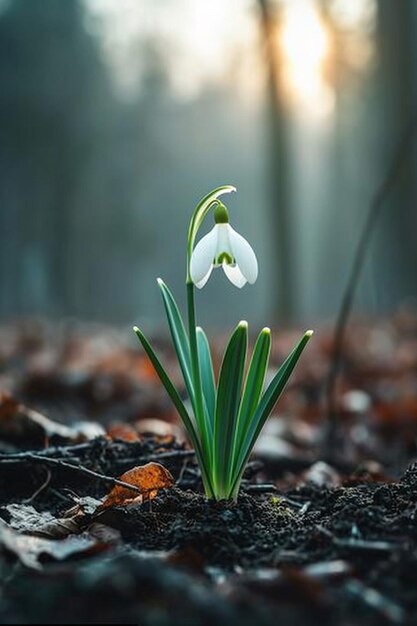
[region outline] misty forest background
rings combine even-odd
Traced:
[[[162,325],[163,314],[155,279],[161,275],[182,302],[184,288],[186,228],[197,199],[219,184],[236,184],[239,194],[227,199],[234,227],[252,242],[261,264],[257,285],[237,292],[218,272],[199,296],[202,323],[210,328],[246,318],[253,323],[274,326],[321,323],[335,318],[371,197],[380,182],[402,131],[413,112],[417,82],[417,4],[414,0],[359,2],[355,19],[345,15],[340,2],[325,0],[313,4],[326,28],[330,51],[322,67],[321,91],[310,97],[289,97],[285,89],[285,73],[289,62],[278,42],[288,3],[263,0],[223,4],[174,0],[153,2],[52,0],[2,0],[0,7],[0,316],[4,321],[19,316],[97,320],[124,325],[134,321],[152,329]],[[398,182],[376,228],[358,292],[355,311],[373,316],[389,314],[415,297],[417,280],[417,149],[415,145],[403,177]],[[186,46],[177,25],[211,5],[218,28],[208,32],[207,43],[214,48],[210,58],[198,55],[206,34],[195,32],[195,41]]]

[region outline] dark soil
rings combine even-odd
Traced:
[[[44,427],[0,398],[0,623],[126,623],[144,626],[280,626],[348,626],[413,625],[417,623],[417,465],[410,465],[417,452],[417,318],[401,315],[379,326],[356,326],[346,345],[338,400],[340,445],[331,456],[332,467],[314,464],[323,458],[321,385],[333,350],[325,331],[311,344],[279,406],[284,419],[270,419],[266,447],[249,466],[237,504],[207,502],[201,491],[200,476],[192,452],[171,435],[176,432],[176,415],[142,353],[111,341],[101,330],[95,338],[90,329],[82,335],[64,329],[63,336],[41,334],[39,326],[6,330],[10,341],[0,344],[0,390],[72,428],[79,422],[99,421],[101,430],[111,434],[90,440],[91,433],[64,433],[50,424]],[[152,460],[161,463],[174,475],[175,486],[160,491],[154,500],[100,510],[96,499],[103,499],[111,490],[111,478]],[[293,342],[283,334],[272,358],[278,364]],[[162,339],[159,348],[171,370],[175,371],[172,351]],[[387,339],[375,351],[375,332]],[[142,434],[151,417],[152,431],[161,435]],[[120,440],[109,427],[114,425],[125,434]],[[62,550],[68,540],[69,553]]]
[[[28,569],[7,549],[3,550],[0,565],[2,573],[0,608],[1,623],[131,623],[147,625],[254,624],[267,626],[279,623],[300,624],[413,624],[417,622],[417,594],[414,587],[417,567],[417,466],[412,464],[399,482],[381,482],[359,475],[332,489],[299,480],[299,486],[279,491],[247,480],[236,504],[208,502],[199,490],[199,477],[193,460],[181,444],[148,436],[136,444],[98,439],[91,443],[43,450],[41,455],[59,459],[78,458],[82,465],[108,476],[119,475],[127,468],[153,458],[164,461],[180,485],[160,492],[153,501],[117,507],[84,516],[80,532],[99,526],[108,533],[117,530],[117,539],[95,554],[85,553],[63,561],[40,557],[41,570]],[[75,495],[100,497],[109,490],[105,484],[56,464],[49,485],[30,503],[36,510],[52,512],[58,517],[74,503]],[[10,523],[9,503],[21,503],[41,482],[46,466],[15,455],[15,463],[0,465],[3,505],[0,516]]]

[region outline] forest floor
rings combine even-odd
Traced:
[[[415,574],[417,567],[417,467],[414,463],[417,437],[417,320],[404,312],[392,320],[372,325],[357,323],[344,355],[343,374],[338,389],[338,454],[326,447],[322,397],[323,376],[331,356],[331,339],[324,329],[301,364],[275,417],[271,419],[248,468],[237,504],[208,502],[202,495],[198,467],[159,385],[139,350],[127,348],[120,337],[97,329],[86,332],[22,325],[0,329],[0,534],[0,619],[2,623],[131,623],[145,626],[208,625],[216,623],[265,626],[279,623],[332,625],[415,624],[417,620]],[[151,463],[163,465],[160,483],[144,473],[140,482],[131,481],[131,470]],[[277,364],[297,334],[283,335],[272,357]],[[173,356],[162,340],[159,347],[168,363]]]

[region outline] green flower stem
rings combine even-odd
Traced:
[[[209,442],[208,433],[204,410],[200,367],[197,342],[196,319],[195,313],[194,290],[194,285],[191,281],[187,282],[187,296],[188,314],[190,353],[195,396],[195,416],[198,427],[201,434],[201,444],[203,454],[208,461],[208,466],[212,468],[211,449]],[[212,498],[214,494],[213,485],[205,485],[205,488],[207,497]],[[210,477],[211,482],[214,477]]]

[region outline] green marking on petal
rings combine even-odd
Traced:
[[[226,252],[222,252],[217,258],[215,262],[217,266],[218,265],[223,265],[221,264],[226,263],[228,265],[232,265],[234,262],[233,258],[230,254]]]

